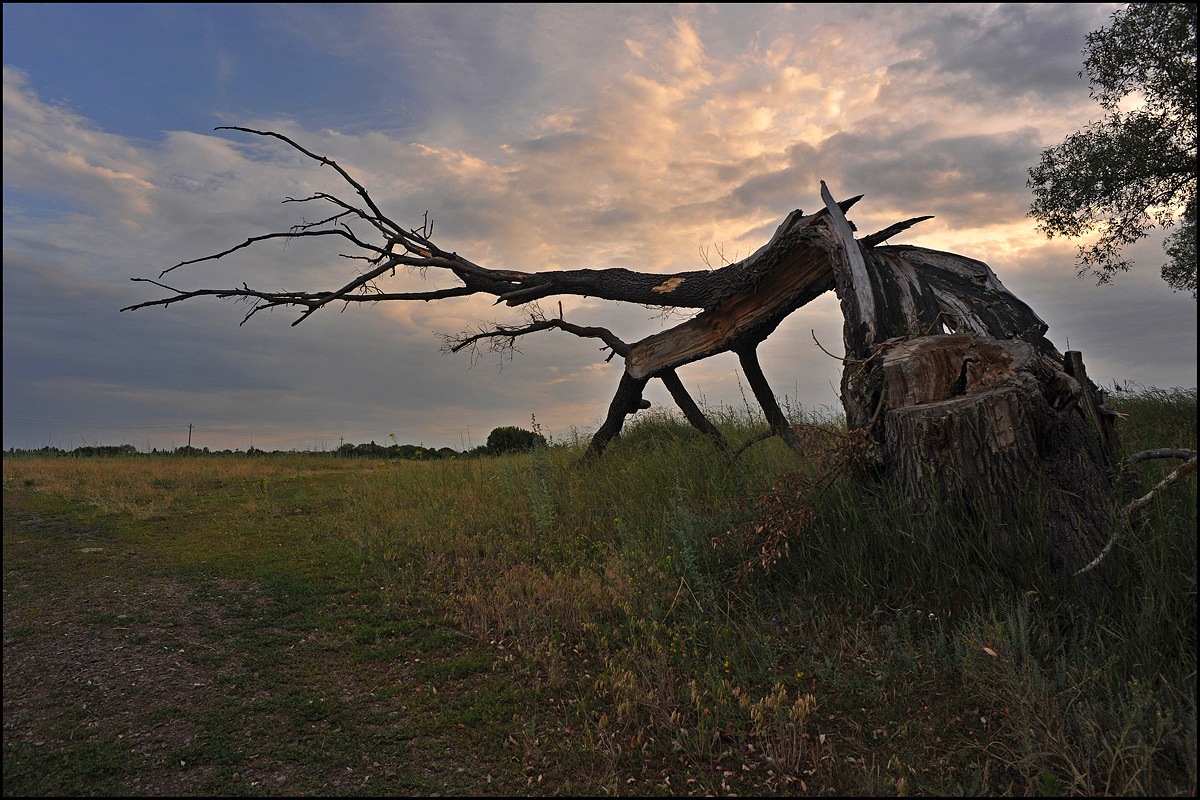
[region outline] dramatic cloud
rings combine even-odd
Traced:
[[[327,310],[293,328],[297,313],[275,310],[239,326],[247,307],[210,300],[119,315],[118,308],[158,295],[157,288],[128,281],[328,213],[319,203],[280,203],[324,191],[350,196],[337,174],[272,140],[210,129],[221,124],[277,130],[337,162],[366,184],[388,214],[413,226],[432,218],[436,241],[487,266],[535,269],[621,266],[658,273],[715,266],[757,249],[793,207],[816,208],[821,179],[840,195],[865,194],[853,218],[866,231],[918,214],[937,215],[902,238],[983,258],[1049,322],[1055,343],[1083,349],[1097,379],[1195,385],[1195,302],[1171,294],[1158,277],[1158,241],[1138,245],[1139,270],[1102,289],[1074,278],[1072,244],[1044,240],[1028,218],[1027,170],[1041,151],[1096,114],[1078,73],[1085,33],[1104,25],[1112,7],[1101,5],[516,5],[70,6],[9,5],[4,9],[4,447],[103,441],[171,446],[193,422],[207,447],[311,447],[389,438],[455,448],[483,441],[491,427],[537,422],[556,436],[589,430],[601,420],[620,371],[590,342],[550,332],[527,340],[513,362],[442,355],[436,333],[457,333],[483,320],[518,321],[521,313],[482,298]],[[840,351],[840,316],[833,296],[822,298],[786,321],[761,354],[770,378],[793,407],[835,409]],[[317,290],[341,285],[353,268],[334,247],[310,240],[266,242],[222,259],[183,266],[162,279],[181,288],[240,285]],[[576,323],[607,325],[630,341],[672,324],[650,309],[566,297],[562,307]],[[736,359],[719,358],[684,368],[683,380],[712,405],[742,406]],[[453,285],[446,276],[400,274],[395,289]],[[649,399],[670,404],[657,387]]]

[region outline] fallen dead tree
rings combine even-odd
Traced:
[[[244,322],[263,309],[288,306],[302,309],[296,325],[327,305],[361,302],[427,301],[482,294],[527,311],[522,323],[487,325],[445,338],[445,350],[512,349],[519,338],[551,329],[601,342],[624,366],[605,419],[590,441],[588,457],[597,457],[620,432],[627,417],[648,405],[642,395],[649,380],[661,380],[686,418],[726,453],[733,449],[690,396],[676,370],[725,351],[735,353],[773,434],[799,452],[804,446],[780,408],[759,363],[757,349],[787,317],[828,290],[838,293],[844,317],[844,356],[841,392],[849,430],[862,441],[861,476],[901,487],[920,508],[963,502],[990,515],[1002,533],[1015,499],[1045,493],[1055,557],[1063,569],[1079,568],[1105,545],[1118,441],[1104,393],[1088,380],[1079,352],[1059,353],[1046,337],[1047,324],[1004,287],[987,265],[964,256],[885,242],[928,216],[912,218],[858,239],[845,215],[861,197],[837,202],[822,182],[823,207],[813,214],[789,213],[769,241],[749,257],[717,269],[663,275],[618,269],[523,271],[488,268],[433,243],[429,221],[410,229],[383,214],[364,186],[331,159],[315,154],[277,132],[226,128],[281,141],[339,175],[357,196],[352,200],[321,192],[287,202],[326,204],[333,213],[317,221],[258,236],[214,254],[175,265],[154,279],[137,278],[169,293],[122,310],[168,305],[202,296],[250,300]],[[180,290],[162,282],[167,274],[185,265],[227,257],[266,240],[332,236],[347,243],[345,257],[361,265],[354,277],[336,290],[263,292],[249,286]],[[639,341],[627,342],[607,327],[581,326],[541,311],[539,300],[570,295],[698,312],[692,318]],[[399,269],[446,271],[462,285],[429,291],[387,292],[380,285]]]

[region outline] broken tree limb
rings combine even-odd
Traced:
[[[1126,467],[1131,467],[1144,461],[1165,458],[1190,459],[1196,457],[1197,451],[1185,448],[1155,448],[1126,456],[1122,463]]]
[[[334,291],[264,291],[245,285],[229,289],[185,290],[138,278],[167,291],[168,295],[127,306],[121,311],[163,306],[202,296],[253,301],[243,323],[261,310],[286,306],[302,309],[295,325],[327,305],[398,300],[429,301],[480,294],[492,295],[498,304],[521,306],[550,296],[574,295],[667,308],[694,308],[702,312],[689,322],[635,343],[625,353],[619,336],[607,330],[574,326],[562,319],[535,318],[525,325],[496,325],[445,339],[450,351],[474,347],[488,339],[501,350],[513,350],[518,337],[553,328],[580,336],[602,338],[615,355],[623,355],[629,380],[622,383],[591,448],[598,452],[620,429],[627,403],[620,399],[632,386],[660,376],[675,387],[671,394],[679,403],[681,382],[671,374],[681,365],[732,349],[753,346],[764,340],[788,314],[832,288],[832,275],[819,250],[812,249],[808,230],[828,213],[824,209],[809,218],[797,209],[788,215],[768,243],[744,260],[716,269],[659,275],[620,268],[534,271],[486,268],[435,244],[428,215],[420,226],[407,227],[385,215],[367,189],[333,159],[310,151],[282,133],[235,126],[218,128],[278,140],[322,166],[334,170],[358,197],[353,203],[325,191],[285,202],[331,205],[332,213],[315,222],[257,236],[208,256],[182,261],[162,273],[205,261],[244,255],[251,248],[266,241],[335,236],[350,248],[342,257],[365,266]],[[380,284],[403,269],[414,271],[442,270],[458,279],[463,285],[424,292],[386,292]],[[683,399],[684,416],[716,441],[700,410]],[[844,213],[858,197],[833,205]],[[368,227],[372,237],[358,235],[355,225]]]
[[[769,243],[749,257],[735,264],[741,271],[736,280],[729,280],[727,293],[720,302],[675,327],[648,337],[632,345],[626,360],[628,372],[635,377],[648,376],[743,346],[760,344],[794,311],[833,288],[833,278],[824,249],[816,244],[812,231],[821,225],[824,212],[808,217],[793,212],[781,225]]]
[[[779,436],[792,451],[801,454],[802,444],[798,436],[796,436],[772,391],[762,370],[754,347],[744,347],[735,351],[752,392],[762,408],[771,432]]]
[[[1125,513],[1131,513],[1149,504],[1160,491],[1185,476],[1195,471],[1197,466],[1197,455],[1193,452],[1192,456],[1183,464],[1178,467],[1161,480],[1154,488],[1144,495],[1129,503],[1124,509]]]
[[[933,218],[933,215],[926,215],[905,220],[894,224],[880,231],[861,238],[859,242],[864,248],[872,248],[880,244],[884,244],[891,238],[919,223]]]
[[[1197,457],[1195,451],[1190,451],[1191,455],[1189,459],[1166,476],[1147,493],[1131,502],[1122,509],[1122,515],[1126,517],[1149,504],[1157,494],[1186,475],[1196,471],[1197,465]],[[1120,538],[1121,528],[1117,528],[1099,554],[1091,561],[1075,573],[1076,577],[1083,575],[1100,565],[1110,552]]]
[[[684,385],[674,370],[665,370],[659,376],[689,423],[707,436],[722,453],[730,454],[730,448],[723,434],[706,417],[687,391]]]

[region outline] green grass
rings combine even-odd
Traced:
[[[600,461],[582,463],[579,441],[505,458],[381,463],[298,455],[287,459],[4,459],[5,794],[730,794],[832,794],[1193,795],[1196,788],[1196,479],[1175,486],[1122,526],[1119,543],[1088,579],[1066,579],[1052,572],[1036,508],[1002,547],[983,523],[909,513],[905,500],[840,477],[814,491],[811,483],[834,453],[836,420],[808,419],[813,458],[800,463],[776,440],[762,442],[732,462],[675,418],[642,415]],[[1196,392],[1149,390],[1115,396],[1125,448],[1195,447]],[[130,651],[141,660],[117,661],[98,690],[67,677],[54,686],[17,674],[13,665],[102,664]],[[138,663],[186,681],[159,680],[152,695],[114,689]],[[727,412],[719,424],[735,444],[751,436],[754,421]],[[1138,467],[1137,481],[1148,485],[1175,465],[1152,462]]]

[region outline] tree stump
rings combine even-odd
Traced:
[[[1041,356],[1033,346],[1019,340],[1004,341],[957,333],[883,342],[877,361],[883,384],[881,413],[873,430],[878,450],[879,476],[913,499],[916,508],[972,509],[985,514],[1002,549],[1011,547],[1007,527],[1042,502],[1054,565],[1059,571],[1074,570],[1092,558],[1106,540],[1112,482],[1108,460],[1094,428],[1080,411],[1081,385],[1060,366]]]
[[[1114,415],[1104,404],[1103,393],[1088,380],[1079,353],[1060,354],[1044,335],[1048,327],[1029,307],[1009,292],[986,264],[961,256],[914,247],[874,247],[854,239],[850,225],[823,185],[829,217],[830,257],[845,320],[842,397],[849,428],[865,433],[867,472],[911,497],[915,511],[941,508],[984,515],[1003,550],[1010,526],[1024,512],[1041,511],[1054,567],[1061,573],[1073,573],[1102,549],[1107,538],[1112,490],[1112,460],[1117,450]]]

